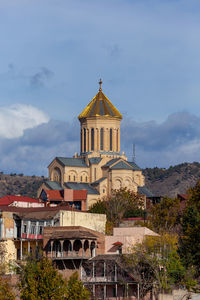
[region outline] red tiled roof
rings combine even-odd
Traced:
[[[48,200],[62,200],[60,201],[64,200],[64,197],[62,189],[61,191],[59,190],[45,190],[45,191],[47,195]]]
[[[181,201],[184,200],[188,200],[189,198],[189,194],[177,194],[177,196]]]
[[[118,241],[118,242],[113,243],[113,245],[118,246],[122,246],[124,244],[122,243]]]
[[[39,203],[39,201],[35,199],[28,197],[13,195],[9,195],[5,196],[1,198],[0,199],[0,206],[6,206],[11,204],[16,201],[17,202],[22,202],[35,203]]]

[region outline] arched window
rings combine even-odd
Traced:
[[[70,180],[70,174],[69,176],[69,182]]]
[[[82,177],[81,175],[80,180],[82,183]]]
[[[104,144],[104,137],[103,132],[104,134],[104,130],[105,129],[101,128],[100,133],[100,150],[103,150]]]
[[[86,152],[86,128],[84,128],[84,152]]]
[[[76,181],[76,177],[74,175],[74,183]]]
[[[91,131],[91,151],[95,150],[94,149],[94,128],[92,128]]]
[[[86,175],[85,180],[87,183],[87,177]]]
[[[110,130],[110,151],[112,151],[112,127]]]

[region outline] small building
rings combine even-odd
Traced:
[[[44,207],[44,203],[39,202],[38,200],[33,198],[21,196],[19,195],[7,195],[1,198],[0,199],[0,206],[7,206],[24,207]]]

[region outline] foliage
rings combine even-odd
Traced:
[[[86,288],[85,289],[82,283],[78,278],[78,274],[76,271],[70,278],[68,282],[67,283],[67,295],[66,299],[69,300],[89,300],[90,293],[89,292]]]
[[[66,299],[67,293],[67,286],[61,275],[57,271],[52,265],[50,261],[46,258],[42,258],[40,261],[36,261],[30,258],[29,258],[27,262],[20,271],[20,282],[19,286],[21,294],[20,298],[24,300],[36,300],[40,299],[45,300],[53,300]]]
[[[180,204],[180,200],[178,199],[173,199],[166,197],[164,198],[163,198],[161,202],[152,206],[151,210],[150,211],[150,222],[152,225],[153,230],[157,231],[158,232],[170,232],[175,231],[178,224],[179,224]]]
[[[15,298],[14,293],[13,293],[9,284],[7,280],[5,280],[1,275],[0,278],[0,299],[3,300],[14,300]]]
[[[182,233],[180,239],[180,253],[184,263],[188,267],[194,267],[197,271],[197,275],[200,275],[200,231],[199,233],[200,227],[200,181],[198,181],[195,187],[189,190],[190,196],[187,202],[186,209],[183,216],[181,226],[182,224]]]
[[[144,242],[133,247],[132,252],[130,255],[124,257],[125,262],[127,263],[136,280],[140,283],[140,297],[143,298],[149,290],[150,291],[154,287],[155,291],[159,292],[169,290],[175,286],[179,286],[184,284],[185,274],[185,270],[182,264],[179,256],[177,251],[178,249],[177,236],[172,234],[164,234],[160,236],[147,237]]]
[[[118,190],[112,190],[112,192],[110,196],[106,197],[103,201],[99,201],[92,206],[89,211],[94,213],[105,213],[107,217],[107,220],[115,226],[118,226],[122,218],[127,217],[132,217],[143,216],[144,212],[143,208],[144,202],[142,196],[129,190],[125,188],[122,188]]]
[[[68,300],[89,300],[89,293],[80,280],[78,280],[78,274],[74,273],[66,283],[62,276],[53,266],[51,262],[47,258],[43,258],[38,261],[28,257],[26,264],[19,269],[20,281],[19,288],[21,293],[20,298],[23,300],[39,300],[37,299],[46,300],[61,300],[59,299]]]

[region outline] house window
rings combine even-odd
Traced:
[[[69,182],[71,180],[69,175]]]
[[[85,180],[87,183],[87,177],[86,175]]]
[[[104,150],[103,149],[104,144],[103,146],[104,142],[103,144],[104,141],[104,137],[103,132],[104,134],[103,129],[104,128],[101,128],[100,133],[100,150]]]
[[[95,150],[94,149],[94,128],[92,128],[91,131],[91,151]]]
[[[113,134],[112,129],[110,129],[110,150],[111,152],[113,147],[112,146],[112,134],[113,136],[112,132]]]
[[[36,222],[31,222],[30,229],[30,234],[36,234]]]
[[[81,175],[80,180],[82,183],[82,177]]]
[[[76,177],[74,175],[74,183],[76,181]]]
[[[23,233],[27,234],[25,233],[27,233],[27,224],[25,222],[23,225]]]
[[[40,235],[44,234],[43,233],[44,222],[39,222],[39,230],[38,234]]]

